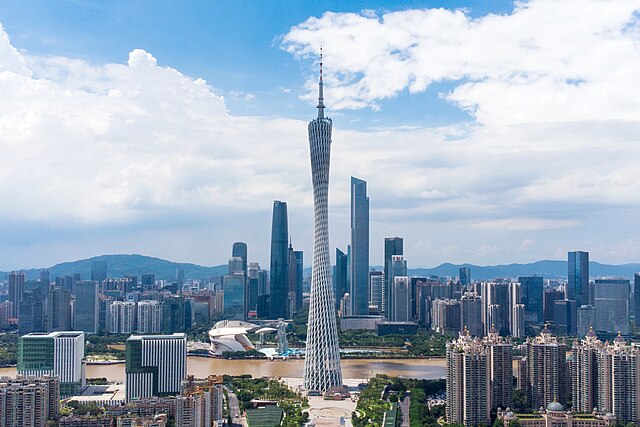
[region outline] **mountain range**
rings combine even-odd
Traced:
[[[83,279],[89,279],[92,261],[107,261],[109,277],[122,277],[129,274],[138,275],[148,273],[155,273],[156,279],[175,280],[177,268],[183,268],[186,279],[204,279],[223,275],[227,273],[227,264],[206,267],[190,263],[179,263],[157,258],[136,254],[117,254],[115,255],[103,255],[87,259],[61,263],[45,268],[50,271],[51,277],[69,275],[79,273]],[[412,268],[407,271],[410,276],[423,276],[458,277],[460,267],[469,267],[471,271],[471,277],[475,280],[487,280],[499,277],[512,278],[523,275],[538,275],[548,278],[567,278],[567,261],[553,260],[543,260],[525,264],[513,264],[489,266],[481,266],[470,264],[457,264],[445,263],[432,268]],[[632,279],[634,274],[640,271],[640,263],[636,263],[617,265],[604,264],[591,261],[590,266],[590,274],[591,278],[602,277],[620,277]],[[28,279],[36,279],[43,268],[25,270]],[[311,268],[305,268],[305,274],[310,274]],[[380,265],[373,268],[381,271]],[[8,274],[0,272],[0,276]]]

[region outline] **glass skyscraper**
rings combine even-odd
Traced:
[[[385,313],[386,318],[390,319],[391,306],[392,302],[392,286],[393,282],[391,273],[392,259],[393,255],[403,255],[403,239],[399,237],[394,237],[392,238],[385,238],[384,247],[384,282],[382,304],[382,309]]]
[[[272,319],[287,318],[287,305],[289,286],[289,266],[287,206],[286,202],[278,201],[274,201],[273,208],[271,244],[270,271],[270,316]]]
[[[568,282],[565,291],[565,298],[569,300],[575,300],[577,308],[583,305],[589,305],[593,302],[591,296],[589,281],[589,252],[576,251],[574,252],[568,252]]]
[[[98,297],[98,283],[95,281],[80,281],[76,283],[76,289],[74,309],[74,329],[78,331],[82,331],[86,333],[98,333],[99,312]]]
[[[349,292],[347,285],[348,282],[347,277],[347,264],[348,258],[346,254],[338,248],[336,248],[336,263],[334,268],[334,272],[333,279],[336,302],[336,308],[339,304],[340,299],[341,300],[345,293]]]
[[[351,176],[351,243],[352,253],[351,278],[350,282],[351,286],[350,293],[352,304],[352,315],[369,315],[368,277],[369,271],[369,200],[367,193],[366,181]]]

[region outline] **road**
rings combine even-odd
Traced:
[[[411,400],[411,399],[410,395],[405,395],[405,396],[400,403],[399,407],[401,411],[401,421],[400,426],[403,427],[409,427],[410,425],[410,416],[409,411]]]
[[[237,397],[233,391],[225,386],[228,396],[228,405],[230,413],[233,426],[245,426],[244,419],[240,411],[239,404]]]

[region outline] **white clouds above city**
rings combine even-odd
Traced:
[[[592,260],[626,263],[638,259],[636,212],[640,206],[640,183],[635,177],[640,148],[640,33],[637,13],[640,1],[520,2],[510,14],[470,18],[464,11],[440,9],[352,14],[329,13],[302,22],[280,38],[281,47],[306,62],[324,44],[329,115],[339,109],[375,108],[381,116],[380,128],[345,129],[336,116],[331,170],[331,244],[343,247],[348,243],[348,179],[351,174],[367,180],[371,202],[372,265],[380,261],[383,236],[405,236],[407,258],[412,266],[429,266],[444,262],[501,263],[551,258],[569,249],[592,250]],[[121,62],[97,64],[71,57],[33,55],[17,47],[4,30],[0,30],[0,184],[3,268],[28,266],[109,252],[137,252],[206,264],[223,263],[234,240],[246,240],[257,261],[268,260],[271,203],[275,198],[288,201],[293,242],[311,256],[312,206],[306,122],[285,117],[250,116],[230,113],[223,94],[250,102],[261,95],[246,87],[214,89],[218,83],[187,74],[142,48],[123,53]],[[384,126],[385,101],[407,91],[419,97],[435,82],[451,82],[451,89],[440,95],[444,100],[472,113],[473,120],[440,128]],[[306,87],[286,88],[308,99],[315,97],[315,68],[309,68]],[[26,244],[6,241],[22,234]],[[309,103],[309,120],[316,113]]]

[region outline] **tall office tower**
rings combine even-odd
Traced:
[[[246,316],[244,312],[245,300],[245,292],[244,276],[241,274],[236,274],[234,275],[228,275],[223,277],[223,290],[224,294],[223,301],[223,316],[225,319],[244,320]]]
[[[242,262],[241,270],[244,276],[245,282],[245,302],[244,300],[245,305],[244,309],[245,317],[249,310],[249,298],[248,267],[247,259],[248,257],[247,244],[244,242],[234,242],[232,248],[232,258],[240,258]]]
[[[249,311],[255,311],[260,318],[268,314],[268,306],[267,309],[267,313],[263,313],[259,308],[260,302],[264,297],[268,296],[267,281],[267,272],[261,269],[259,263],[250,263],[248,269],[249,293],[248,297],[249,303]]]
[[[370,305],[380,312],[382,305],[383,283],[384,279],[382,271],[369,271],[370,301]]]
[[[571,375],[572,387],[573,407],[576,412],[584,413],[588,413],[598,406],[598,356],[602,348],[602,343],[591,328],[582,341],[574,341],[572,350],[573,356],[573,363]]]
[[[182,389],[182,383],[186,375],[186,336],[182,333],[176,333],[172,335],[132,335],[127,339],[125,352],[126,362],[126,381],[125,385],[126,391],[126,401],[155,397],[167,396],[180,394]]]
[[[499,336],[495,328],[491,328],[488,334],[483,340],[484,345],[488,347],[489,363],[489,375],[491,395],[491,409],[513,407],[513,367],[512,342]]]
[[[629,312],[630,298],[630,284],[629,280],[619,279],[596,279],[594,285],[594,301],[596,320],[595,327],[596,331],[610,334],[621,332],[623,336],[628,336],[630,332],[629,320],[630,316]]]
[[[460,282],[462,286],[467,286],[471,285],[471,271],[470,267],[463,267],[459,269],[459,276]]]
[[[574,252],[568,252],[568,282],[565,291],[565,299],[576,300],[576,306],[588,305],[592,304],[591,295],[589,284],[589,252],[576,251]]]
[[[460,302],[461,304],[461,324],[460,326],[461,330],[466,329],[473,337],[479,337],[484,335],[484,327],[482,317],[482,299],[476,292],[466,292],[462,297]]]
[[[176,282],[177,283],[180,288],[184,285],[185,277],[185,273],[184,268],[180,267],[177,267],[175,276]],[[125,292],[129,292],[131,290],[129,290]]]
[[[288,230],[287,207],[286,202],[278,201],[274,201],[273,208],[271,244],[270,269],[270,316],[272,319],[287,318],[288,278],[289,262],[288,251]]]
[[[595,327],[596,323],[596,314],[595,307],[590,305],[585,305],[587,306],[582,306],[576,309],[577,327],[576,334],[578,338],[585,338],[589,331]]]
[[[431,329],[443,335],[455,335],[461,331],[460,327],[461,311],[461,302],[457,300],[445,299],[436,299],[432,301],[431,325]]]
[[[423,282],[419,281],[416,285],[416,316],[420,324],[429,328],[431,324],[431,316],[432,294],[431,292],[432,286],[428,280]],[[482,316],[481,321],[482,323]]]
[[[46,330],[50,332],[57,331],[65,331],[72,330],[71,315],[71,292],[61,287],[53,287],[49,292],[46,307]]]
[[[156,290],[155,275],[156,274],[142,274],[141,277],[141,286],[144,291],[151,291]]]
[[[146,334],[160,333],[162,330],[163,303],[155,300],[145,300],[138,302],[137,308],[137,323],[136,332]]]
[[[98,332],[99,316],[98,289],[98,283],[94,281],[80,281],[76,283],[76,290],[74,308],[74,330],[81,331],[88,333],[94,333]]]
[[[490,421],[491,400],[490,379],[490,371],[487,348],[480,339],[475,339],[461,334],[458,340],[447,343],[446,350],[446,421],[450,424],[459,424],[468,427],[473,427],[483,425],[489,425]]]
[[[336,304],[339,304],[339,302],[345,294],[350,292],[348,285],[348,259],[347,255],[338,248],[336,248],[336,263],[334,267],[333,278],[333,285],[335,293],[336,300]]]
[[[543,296],[543,322],[554,322],[554,312],[555,302],[564,298],[564,293],[556,289],[550,289],[544,291]]]
[[[515,304],[512,308],[512,316],[511,335],[515,338],[525,338],[525,308],[524,304]]]
[[[172,334],[184,331],[185,313],[183,301],[180,297],[173,296],[171,297],[165,297],[163,301],[162,328],[162,332],[166,334]]]
[[[485,331],[488,331],[490,327],[494,326],[501,335],[508,335],[510,332],[509,328],[510,324],[511,310],[511,283],[505,282],[483,282],[481,285],[481,293],[483,301],[483,308]]]
[[[309,123],[308,127],[314,201],[314,237],[312,277],[303,387],[307,390],[324,392],[330,387],[343,387],[335,310],[334,292],[332,292],[329,250],[328,215],[328,191],[332,120],[324,117],[324,107],[322,74],[320,74],[319,90],[318,117]]]
[[[387,320],[388,319],[394,322],[397,317],[395,311],[398,306],[396,303],[395,286],[395,277],[403,277],[407,276],[407,264],[402,255],[393,255],[389,267],[389,276],[390,284],[389,291]]]
[[[528,401],[531,408],[546,408],[549,403],[556,401],[564,405],[566,404],[567,396],[566,344],[553,337],[550,330],[545,327],[541,332],[539,336],[532,339],[528,339],[526,344],[527,352]]]
[[[136,302],[131,302],[115,301],[110,305],[109,328],[109,332],[113,333],[130,334],[136,330]]]
[[[392,311],[393,315],[392,321],[401,322],[406,322],[412,320],[411,315],[411,298],[410,279],[405,276],[394,276],[393,291],[394,298],[393,299],[394,306]]]
[[[383,292],[382,311],[385,312],[385,316],[389,319],[392,295],[391,294],[392,284],[393,282],[391,272],[392,257],[395,255],[403,255],[403,239],[399,237],[393,237],[391,238],[385,238],[384,247],[384,283]]]
[[[96,261],[92,261],[91,266],[91,280],[99,283],[100,284],[105,280],[106,280],[108,276],[107,271],[107,261],[98,260]]]
[[[0,377],[0,425],[4,427],[38,427],[47,425],[47,421],[55,422],[59,417],[60,395],[60,380],[56,377],[23,377],[19,376],[16,378]]]
[[[369,199],[367,195],[367,190],[366,181],[351,176],[351,243],[352,255],[351,259],[352,263],[350,282],[351,287],[350,291],[352,303],[352,311],[353,315],[369,315],[369,297],[368,293],[369,265]]]
[[[299,310],[302,306],[303,278],[303,251],[295,251],[290,242],[288,252],[289,261],[288,282],[288,303],[287,312],[288,318],[293,318],[293,314]]]
[[[637,423],[640,416],[640,348],[633,345],[626,345],[623,337],[618,335],[613,342],[603,347],[598,356],[598,402],[597,407],[602,411],[613,413],[618,421],[625,423],[632,422]]]
[[[525,321],[532,323],[539,323],[543,321],[543,278],[540,276],[519,276],[518,281],[521,286],[521,295],[519,303],[524,304],[525,308]]]
[[[635,323],[639,323],[640,319],[640,273],[635,273],[634,276],[633,290],[634,300],[634,317],[639,320]]]
[[[40,286],[23,292],[21,300],[19,304],[18,325],[18,333],[21,335],[33,332],[42,332],[46,331],[46,289],[47,285],[41,282],[34,282]],[[27,284],[31,282],[25,282],[25,289]]]
[[[83,364],[85,345],[85,337],[83,332],[62,331],[45,334],[28,334],[21,337],[18,342],[18,374],[26,376],[57,376],[60,380],[60,396],[65,397],[76,395],[85,385],[85,377]]]
[[[46,285],[50,285],[51,283],[51,276],[49,270],[44,269],[39,272],[39,281],[45,283]]]
[[[8,292],[8,296],[9,300],[13,305],[13,311],[11,317],[18,318],[19,314],[19,305],[24,289],[24,283],[26,279],[26,276],[24,272],[14,272],[9,273]]]

